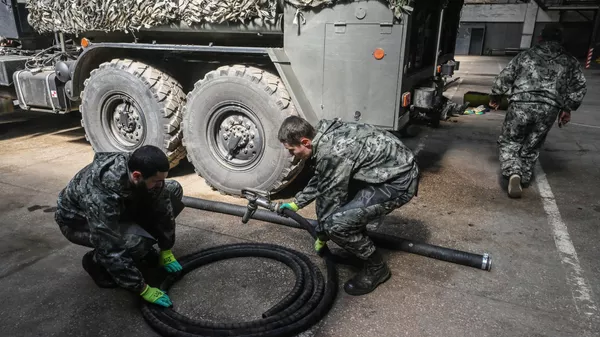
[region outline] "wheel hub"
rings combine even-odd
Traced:
[[[213,108],[212,116],[208,124],[208,130],[210,149],[213,154],[222,165],[233,170],[247,170],[261,158],[263,149],[263,133],[261,124],[252,111],[245,106],[237,102],[226,101]]]
[[[110,121],[110,130],[115,140],[123,145],[127,147],[134,147],[138,145],[142,142],[145,133],[145,129],[138,109],[130,102],[128,98],[119,95],[110,99],[110,104],[107,108],[106,114]],[[110,106],[114,107],[111,110]]]
[[[227,160],[231,160],[234,158],[242,160],[250,160],[256,152],[254,138],[255,140],[257,132],[256,125],[250,119],[245,116],[237,115],[235,116],[231,116],[223,120],[220,126],[220,141],[227,151]]]

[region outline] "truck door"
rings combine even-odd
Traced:
[[[322,101],[324,118],[340,117],[346,120],[353,120],[385,127],[393,127],[397,102],[400,56],[403,26],[399,25],[375,23],[346,23],[340,22],[326,24],[323,70]]]

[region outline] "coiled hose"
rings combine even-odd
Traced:
[[[186,274],[199,267],[221,260],[240,257],[255,257],[270,258],[283,263],[292,269],[296,279],[293,289],[277,304],[262,315],[262,319],[238,323],[217,323],[191,319],[180,314],[171,308],[164,308],[144,301],[142,312],[144,318],[151,327],[163,336],[182,337],[215,336],[290,336],[302,332],[322,319],[329,311],[337,294],[338,282],[337,271],[329,249],[322,250],[327,272],[325,281],[319,268],[305,255],[291,249],[272,244],[250,243],[244,243],[220,246],[207,249],[177,259],[184,268],[180,274],[166,277],[159,288],[167,292],[173,284]],[[286,209],[284,214],[293,219],[315,238],[316,235],[311,225],[301,216]]]

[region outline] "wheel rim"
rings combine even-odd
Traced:
[[[101,110],[101,114],[103,129],[114,146],[123,150],[130,150],[138,147],[144,142],[146,135],[146,125],[144,115],[136,101],[128,95],[123,93],[113,93],[105,99]]]
[[[220,103],[211,109],[210,114],[210,118],[206,134],[211,153],[222,165],[232,170],[241,171],[250,169],[258,163],[264,152],[264,131],[262,125],[255,114],[248,108],[244,105],[238,102],[229,101]]]

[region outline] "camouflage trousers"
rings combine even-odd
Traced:
[[[539,156],[539,151],[544,143],[548,133],[557,119],[560,109],[553,106],[541,103],[531,103],[511,102],[502,127],[502,132],[498,140],[499,152],[499,157],[501,164],[502,176],[509,177],[515,174],[521,176],[522,183],[528,184],[532,177],[535,164]]]
[[[175,228],[158,228],[152,220],[152,205],[147,205],[143,204],[126,209],[125,214],[121,214],[120,225],[121,232],[128,254],[136,261],[140,261],[153,249],[153,245],[158,243],[160,248],[169,249],[174,244],[175,234]],[[55,219],[62,233],[70,242],[91,248],[95,248],[91,241],[91,233],[86,219],[79,217],[59,208],[55,214]],[[182,201],[183,194],[183,190],[180,184],[173,180],[167,180],[164,187],[160,193],[155,197],[157,202],[170,202],[173,210],[173,216],[176,217],[184,208]]]
[[[406,178],[405,177],[386,183],[374,185],[369,185],[359,189],[349,202],[338,209],[320,224],[318,230],[325,232],[330,239],[338,245],[359,258],[365,260],[375,251],[375,245],[367,234],[367,224],[388,214],[407,203],[417,194],[419,181],[419,171],[416,165]]]

